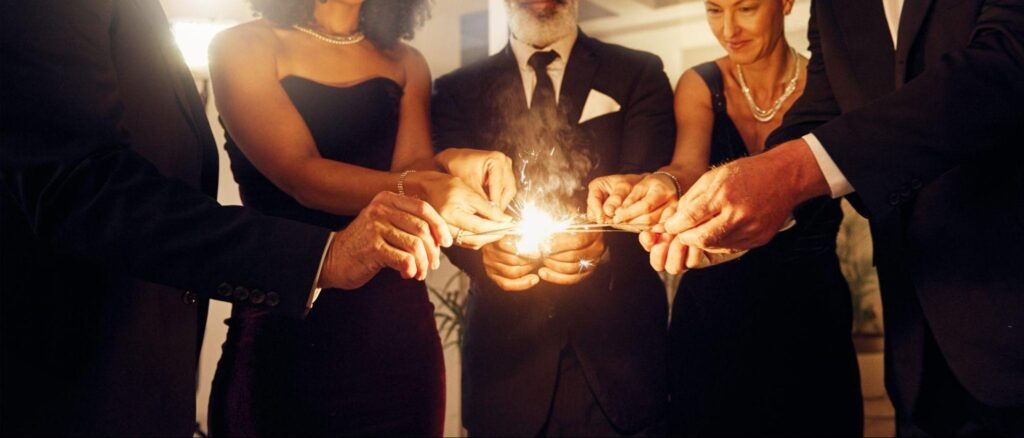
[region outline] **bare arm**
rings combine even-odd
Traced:
[[[711,94],[707,86],[697,73],[692,69],[686,71],[681,77],[677,86],[675,97],[676,122],[678,127],[675,150],[671,164],[661,169],[676,176],[684,192],[708,169],[710,161],[710,146],[714,121],[714,115],[711,100]]]
[[[397,185],[398,175],[326,159],[321,156],[304,121],[281,86],[277,75],[275,51],[278,43],[271,30],[257,25],[245,25],[225,32],[217,37],[211,45],[211,77],[216,96],[217,107],[227,129],[247,158],[278,187],[307,207],[342,215],[355,215],[381,191],[394,190]],[[412,163],[418,155],[407,146],[415,137],[414,128],[405,127],[400,134],[401,147],[396,149],[396,155]],[[403,98],[402,108],[416,105],[408,102]],[[416,119],[416,115],[409,115],[401,121],[408,125],[407,118]],[[420,146],[429,149],[429,143]],[[430,135],[428,130],[422,136]]]

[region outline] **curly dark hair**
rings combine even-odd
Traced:
[[[365,0],[360,11],[360,29],[370,41],[382,49],[391,48],[402,39],[411,40],[414,36],[415,32],[430,16],[429,6],[430,0]],[[275,23],[283,26],[306,25],[312,21],[315,2],[324,2],[328,0],[249,0],[253,11]]]

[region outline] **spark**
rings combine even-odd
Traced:
[[[527,256],[538,256],[550,251],[551,240],[554,235],[565,230],[571,225],[571,221],[557,218],[532,203],[525,203],[520,208],[520,220],[516,228],[519,239],[516,244],[517,254]]]
[[[593,267],[595,263],[591,260],[587,259],[582,259],[580,260],[579,261],[579,273],[582,273],[587,271]]]

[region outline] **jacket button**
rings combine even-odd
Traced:
[[[556,314],[554,305],[548,308],[548,316],[547,314],[548,319],[554,319]]]
[[[266,299],[266,295],[263,291],[258,289],[255,289],[251,291],[249,298],[251,303],[258,305],[264,303],[265,299]]]
[[[916,190],[920,190],[923,186],[923,182],[918,179],[912,179],[911,182],[911,189]]]
[[[889,204],[892,206],[896,206],[900,204],[902,198],[898,195],[900,194],[894,192],[890,194],[889,199]]]
[[[197,295],[191,292],[184,292],[182,296],[182,302],[186,305],[192,305],[196,304],[197,300]]]
[[[239,301],[244,301],[248,299],[250,292],[247,288],[241,287],[236,287],[233,294],[235,299]]]
[[[229,284],[225,283],[223,283],[218,286],[218,291],[217,289],[218,294],[222,297],[230,297],[232,293],[233,288]]]
[[[900,196],[905,199],[909,198],[911,196],[912,192],[912,191],[910,187],[905,185],[900,188]]]
[[[280,303],[280,299],[279,295],[275,292],[266,292],[266,304],[271,307],[276,307]]]

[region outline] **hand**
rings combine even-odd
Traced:
[[[672,215],[664,215],[664,225],[656,226],[654,231],[677,235],[681,243],[715,253],[730,253],[760,246],[770,241],[782,227],[798,204],[813,197],[828,194],[829,188],[807,144],[802,140],[795,140],[753,157],[740,159],[707,172],[694,184],[680,200],[677,211]]]
[[[603,235],[599,233],[562,233],[552,238],[550,252],[543,257],[543,266],[539,271],[540,278],[547,282],[560,285],[572,285],[578,283],[592,274],[606,252],[606,247],[603,240]]]
[[[662,173],[653,173],[645,176],[640,182],[636,184],[615,213],[612,221],[617,224],[622,223],[646,225],[653,225],[659,223],[665,208],[677,202],[678,198],[675,182],[669,177]]]
[[[355,289],[361,287],[385,267],[396,269],[405,279],[416,278],[422,281],[430,270],[440,267],[440,246],[451,246],[452,238],[447,225],[440,215],[426,202],[388,192],[381,192],[363,209],[350,225],[337,233],[328,249],[319,285],[326,288]]]
[[[540,278],[535,272],[542,262],[538,260],[521,257],[515,253],[515,239],[512,235],[495,242],[484,246],[482,250],[483,262],[487,275],[501,288],[506,291],[522,291],[527,290],[539,283]]]
[[[514,198],[517,192],[517,181],[513,170],[511,158],[500,152],[463,148],[453,148],[444,150],[435,156],[435,161],[448,173],[461,179],[471,187],[487,194],[488,199],[497,205],[502,211],[506,210],[509,204]]]
[[[625,174],[621,175],[610,175],[597,178],[590,182],[587,203],[587,213],[588,219],[596,223],[609,223],[622,203],[632,190],[634,185],[638,183],[643,179],[644,175],[632,174]]]
[[[460,236],[455,243],[460,246],[475,249],[500,239],[501,235],[489,235],[461,237],[462,234],[471,234],[484,233],[510,227],[513,218],[504,213],[494,204],[486,200],[484,193],[473,189],[459,178],[439,172],[422,171],[408,174],[407,183],[410,189],[409,193],[427,201],[448,222],[452,236]]]

